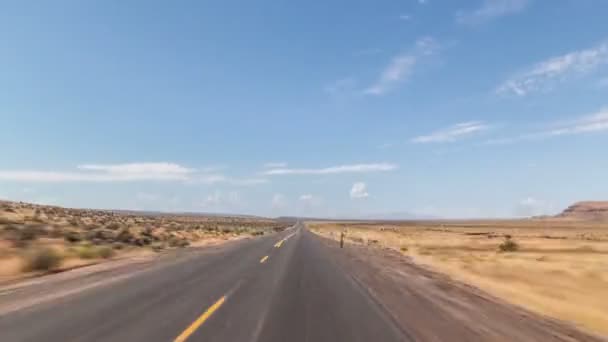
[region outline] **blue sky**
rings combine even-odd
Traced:
[[[262,2],[242,1],[13,1],[0,4],[0,198],[81,207],[240,213],[267,215],[369,216],[506,217],[555,213],[574,201],[608,199],[608,73],[608,2],[600,0],[467,0],[319,1],[293,2],[270,0]]]

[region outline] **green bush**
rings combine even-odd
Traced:
[[[34,250],[28,255],[24,269],[27,271],[48,271],[58,267],[61,263],[63,256],[55,250],[47,247]]]

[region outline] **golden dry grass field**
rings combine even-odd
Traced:
[[[411,257],[416,262],[448,275],[455,279],[478,287],[493,295],[541,314],[570,322],[586,330],[608,335],[608,223],[595,223],[567,220],[545,219],[540,220],[473,221],[469,222],[384,222],[374,223],[352,222],[309,222],[308,227],[317,234],[338,240],[342,231],[346,231],[346,242],[398,250]],[[501,251],[500,245],[510,251]],[[515,243],[503,244],[508,240]]]

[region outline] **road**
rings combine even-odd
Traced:
[[[293,228],[277,234],[230,244],[212,251],[130,275],[125,273],[116,281],[0,314],[0,340],[13,342],[56,341],[68,342],[75,341],[163,341],[221,341],[225,342],[246,341],[282,342],[291,341],[344,342],[365,341],[409,341],[408,337],[368,294],[365,290],[335,263],[328,255],[327,247],[300,224]]]

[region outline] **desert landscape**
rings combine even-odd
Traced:
[[[454,280],[477,287],[501,299],[539,314],[569,322],[585,330],[608,335],[608,202],[582,202],[571,206],[558,216],[533,219],[511,220],[439,221],[384,222],[312,222],[307,225],[316,234],[338,241],[344,232],[346,248],[353,245],[396,251],[409,258],[416,264],[447,275]]]
[[[232,217],[174,214],[123,212],[65,208],[17,202],[0,201],[0,282],[20,279],[25,277],[57,272],[98,263],[107,260],[152,254],[171,249],[216,244],[231,240],[259,236],[288,227],[289,223],[254,217]]]

